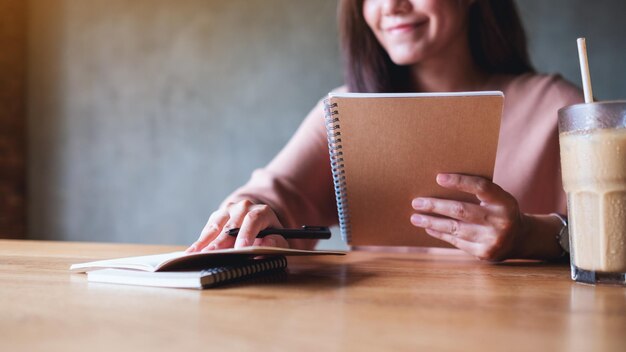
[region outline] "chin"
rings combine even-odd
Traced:
[[[418,63],[423,60],[424,56],[423,54],[424,50],[417,50],[413,47],[411,48],[406,48],[403,50],[388,51],[391,61],[397,65],[405,66],[406,65],[412,65]]]
[[[391,61],[397,65],[404,66],[408,65],[412,65],[418,63],[422,60],[422,55],[415,54],[411,55],[402,54],[404,55],[395,54],[397,55],[390,55]]]

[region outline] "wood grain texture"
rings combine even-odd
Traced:
[[[125,351],[206,350],[371,351],[454,351],[623,351],[626,343],[626,288],[611,286],[588,286],[571,282],[567,265],[526,262],[513,262],[496,265],[482,262],[461,254],[448,255],[351,252],[346,257],[289,258],[289,275],[252,283],[242,283],[204,291],[153,288],[87,283],[84,274],[72,274],[67,270],[70,264],[83,261],[178,250],[182,247],[0,240],[0,351]]]
[[[26,169],[25,165],[26,155],[26,141],[25,137],[26,121],[25,111],[26,21],[26,1],[20,0],[0,0],[0,238],[24,238],[26,234]]]

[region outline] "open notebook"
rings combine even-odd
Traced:
[[[270,256],[274,255],[291,256],[336,255],[345,255],[345,252],[339,251],[303,250],[273,247],[253,246],[240,248],[231,248],[198,253],[173,252],[161,254],[102,260],[75,264],[71,265],[70,270],[76,272],[87,272],[92,270],[108,268],[140,270],[150,272],[184,270],[199,269],[203,269],[222,264],[230,264],[240,262],[243,260],[260,256]]]
[[[273,274],[284,270],[287,266],[287,260],[285,256],[272,256],[267,258],[247,259],[236,263],[224,264],[205,269],[192,271],[179,271],[151,272],[123,269],[104,269],[87,271],[88,281],[93,282],[132,285],[175,288],[188,288],[201,289],[213,287],[223,284],[268,274]]]
[[[76,272],[87,272],[88,281],[95,282],[134,285],[179,288],[194,288],[201,289],[282,270],[287,266],[286,256],[339,255],[344,255],[346,252],[336,251],[303,250],[256,246],[235,249],[233,248],[199,253],[176,252],[152,255],[121,258],[88,262],[71,265],[70,270]]]
[[[325,118],[341,233],[347,244],[359,246],[431,246],[450,247],[447,243],[429,236],[421,229],[414,227],[409,220],[412,213],[411,200],[417,197],[434,197],[476,202],[475,196],[441,188],[435,181],[437,173],[456,173],[481,176],[491,179],[493,175],[504,97],[502,92],[457,92],[453,93],[418,93],[396,94],[360,93],[330,93],[325,102]]]

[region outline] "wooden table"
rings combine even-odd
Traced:
[[[179,351],[204,350],[209,351],[276,350],[299,351],[453,351],[517,351],[626,351],[626,288],[613,286],[589,286],[571,282],[567,265],[524,262],[514,262],[495,265],[478,261],[465,255],[404,254],[353,252],[344,257],[289,258],[289,274],[266,282],[242,283],[205,291],[155,288],[88,283],[84,274],[72,274],[67,270],[70,264],[99,259],[175,251],[182,247],[162,246],[0,240],[0,351]]]

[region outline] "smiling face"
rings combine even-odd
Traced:
[[[442,53],[451,46],[467,38],[467,13],[471,0],[364,0],[363,7],[363,14],[366,22],[382,46],[387,52],[393,62],[399,65],[410,65],[418,63]]]

